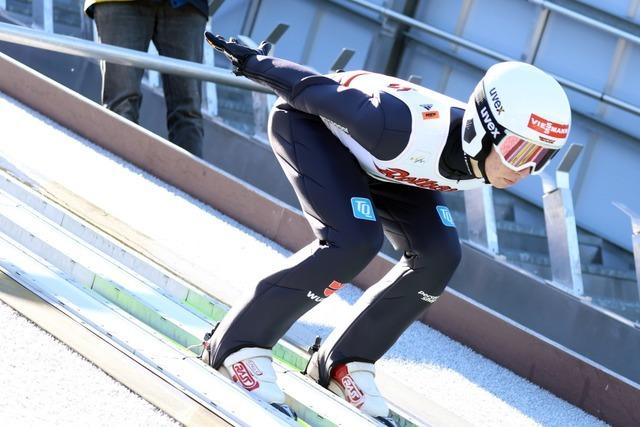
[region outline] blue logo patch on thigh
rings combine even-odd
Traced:
[[[369,199],[360,197],[351,197],[351,202],[354,218],[372,221],[376,221],[373,205]]]
[[[435,207],[441,220],[444,225],[450,227],[456,227],[451,213],[448,207],[439,205]]]

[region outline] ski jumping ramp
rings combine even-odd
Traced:
[[[186,425],[291,425],[291,421],[242,392],[196,358],[201,337],[256,280],[287,259],[290,250],[301,248],[312,236],[298,212],[194,158],[144,130],[91,103],[4,56],[0,60],[0,120],[4,135],[0,145],[0,298],[84,355],[130,388]],[[379,364],[379,379],[400,425],[460,426],[467,425],[605,425],[601,421],[423,324],[415,323]],[[571,384],[584,377],[587,385],[563,397],[617,426],[638,424],[638,385],[489,311],[451,290],[442,301],[449,310],[475,313],[477,322],[466,325],[457,335],[485,333],[484,340],[495,340],[496,332],[515,340],[529,340],[531,352],[516,355],[556,378],[557,383]],[[289,401],[310,425],[376,425],[349,407],[305,382],[297,373],[306,358],[304,347],[311,344],[315,335],[325,336],[362,291],[350,286],[303,317],[276,348],[279,377]],[[392,263],[380,255],[355,282],[372,284]],[[515,358],[507,343],[494,342]],[[540,372],[523,373],[533,380],[540,378]],[[563,374],[558,368],[572,368]]]

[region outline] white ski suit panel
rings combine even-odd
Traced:
[[[377,179],[439,191],[453,191],[480,188],[485,183],[480,179],[452,180],[441,175],[439,169],[440,159],[447,141],[450,125],[450,113],[452,107],[465,109],[466,105],[452,98],[400,79],[375,73],[356,71],[342,74],[340,80],[344,86],[357,89],[375,96],[375,92],[386,92],[403,102],[411,113],[412,128],[410,137],[403,151],[394,158],[387,160],[378,159],[350,135],[348,128],[322,117],[323,122],[329,129],[354,155],[363,169],[371,176]],[[393,120],[393,117],[385,117],[385,120]]]

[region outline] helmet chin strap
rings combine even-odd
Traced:
[[[467,166],[469,170],[472,175],[476,176],[476,169],[479,171],[483,179],[486,184],[491,184],[486,174],[485,165],[485,161],[488,155],[484,155],[484,152],[480,152],[478,156],[472,157],[466,154],[465,155],[465,159]],[[473,165],[472,161],[476,164],[477,168]]]
[[[488,156],[487,154],[487,156],[483,156],[478,162],[478,167],[486,184],[491,184],[491,183],[486,173],[485,166],[485,162]]]

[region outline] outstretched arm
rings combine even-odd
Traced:
[[[234,72],[271,88],[294,108],[307,113],[323,117],[347,129],[350,135],[366,149],[380,159],[389,159],[395,157],[405,147],[411,132],[411,113],[404,103],[385,92],[366,93],[354,88],[345,87],[335,80],[320,74],[309,68],[287,60],[267,56],[271,46],[265,42],[255,50],[240,44],[232,38],[227,42],[221,37],[206,33],[208,42],[227,56],[234,66]]]

